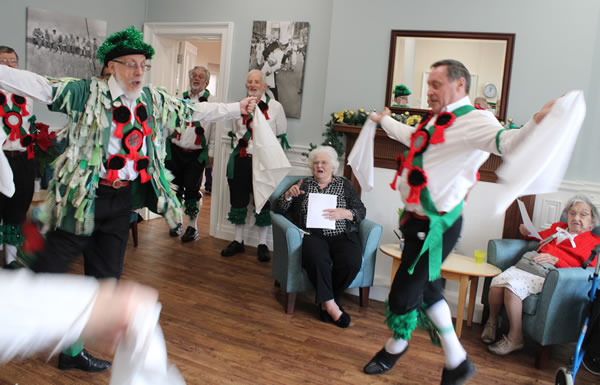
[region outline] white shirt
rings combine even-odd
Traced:
[[[271,127],[276,137],[286,133],[287,129],[287,121],[283,107],[278,101],[271,97],[268,104],[268,109],[267,114],[269,118],[267,121]],[[241,138],[243,138],[247,130],[246,126],[242,124],[243,120],[241,118],[233,121],[232,130],[235,136],[233,147],[235,148]],[[253,154],[253,141],[251,139],[245,151],[249,154]],[[266,97],[263,93],[261,100],[262,101],[266,102]],[[259,110],[258,105],[256,110]]]
[[[189,121],[185,131],[178,139],[175,136],[171,141],[178,146],[187,149],[201,149],[203,148],[201,144],[197,145],[195,143],[197,137],[195,127]],[[204,130],[204,134],[207,143],[209,156],[212,157],[214,152],[214,145],[215,123],[207,121],[201,121],[200,123]],[[200,95],[202,95],[205,91],[204,89],[194,96],[190,91],[189,96],[189,100],[193,102],[199,102]]]
[[[463,200],[477,180],[477,172],[480,167],[487,159],[490,153],[501,155],[509,152],[519,142],[519,138],[526,134],[530,126],[536,124],[531,120],[520,129],[502,131],[499,137],[499,153],[496,144],[496,137],[503,128],[493,114],[488,111],[474,110],[456,119],[452,125],[445,129],[444,137],[445,141],[439,144],[429,145],[423,156],[423,168],[428,178],[427,187],[438,211],[443,212],[450,211]],[[381,120],[381,125],[389,137],[410,147],[410,136],[417,128],[400,123],[388,115]],[[406,210],[425,215],[421,204],[411,204],[405,202],[410,192],[410,186],[407,181],[408,170],[404,169],[399,180],[399,189],[404,202]],[[442,111],[452,111],[459,107],[470,104],[469,96],[463,98],[445,107]],[[438,116],[434,115],[426,127],[432,126]]]
[[[11,68],[7,66],[0,66],[0,87],[25,97],[30,97],[44,104],[51,104],[53,100],[53,89],[46,78],[31,72]],[[193,121],[201,120],[214,121],[221,119],[232,119],[240,116],[240,108],[239,103],[195,103],[193,107],[195,111],[192,116]],[[137,104],[136,100],[129,100],[112,75],[108,81],[111,99],[113,102],[120,97],[123,104],[127,106],[132,112],[131,119],[136,119],[133,112]],[[122,139],[115,137],[113,133],[116,128],[116,123],[111,122],[111,132],[107,154],[107,158],[121,152]],[[124,167],[118,171],[119,179],[124,180],[134,180],[138,174],[135,170],[133,160],[127,159]],[[146,139],[145,137],[141,148],[142,154],[146,154]],[[106,178],[107,170],[99,173],[100,178]]]

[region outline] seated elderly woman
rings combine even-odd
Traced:
[[[339,327],[344,328],[350,326],[351,318],[339,304],[344,291],[352,282],[360,270],[362,262],[362,250],[358,232],[360,222],[365,218],[366,210],[353,186],[346,178],[333,175],[339,165],[337,154],[333,148],[328,146],[320,146],[310,152],[309,159],[313,172],[313,177],[302,179],[276,200],[273,211],[283,214],[288,213],[291,220],[298,226],[308,232],[303,238],[302,249],[302,264],[316,290],[316,302],[320,307],[320,319],[324,322],[332,322]],[[307,216],[310,193],[329,194],[337,196],[336,209],[323,209],[323,217],[335,221],[335,229],[307,228]]]
[[[600,239],[589,230],[599,224],[598,212],[596,208],[587,197],[578,195],[568,201],[562,215],[567,218],[567,223],[559,222],[555,223],[547,230],[540,232],[542,240],[536,250],[525,253],[515,266],[509,268],[492,280],[488,298],[490,309],[489,319],[484,328],[481,338],[484,343],[491,344],[488,348],[490,352],[499,355],[505,355],[522,348],[524,344],[522,329],[522,301],[530,295],[540,293],[547,275],[551,269],[569,267],[580,267],[588,258],[594,246],[600,243]],[[503,303],[506,309],[510,325],[509,333],[494,343],[497,317]],[[526,237],[530,236],[524,225],[520,225],[520,232]],[[595,259],[590,265],[595,266]]]

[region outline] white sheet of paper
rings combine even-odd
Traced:
[[[534,237],[541,240],[541,237],[531,221],[525,207],[524,203],[519,199],[517,199],[517,202],[520,210],[521,216],[526,227],[529,232],[530,236]]]
[[[307,228],[335,229],[335,220],[330,220],[323,217],[323,210],[328,209],[335,209],[337,204],[337,195],[314,193],[309,193],[308,201],[307,224],[306,223]]]

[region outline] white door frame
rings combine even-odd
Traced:
[[[180,39],[192,39],[199,36],[207,36],[220,37],[221,43],[221,52],[219,78],[217,89],[218,100],[214,101],[225,102],[228,100],[228,90],[230,75],[231,62],[233,39],[233,22],[181,22],[177,23],[155,22],[144,23],[144,41],[152,45],[157,43],[159,37],[168,37]],[[228,202],[221,202],[223,199],[222,194],[218,194],[219,189],[216,194],[212,196],[210,228],[210,234],[216,236],[219,216],[219,211],[224,211],[216,209]],[[221,143],[224,132],[224,122],[217,122],[216,126],[215,141],[215,160],[226,157],[219,152],[224,147]],[[213,189],[224,184],[219,175],[224,174],[224,167],[215,161],[215,167],[213,170]]]

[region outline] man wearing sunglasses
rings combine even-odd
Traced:
[[[236,118],[253,110],[256,104],[255,98],[247,98],[238,103],[223,104],[209,103],[191,103],[171,96],[162,89],[144,85],[144,73],[151,68],[149,61],[154,54],[154,49],[143,41],[143,34],[132,26],[108,37],[98,50],[97,55],[100,62],[107,66],[111,75],[109,79],[50,79],[28,72],[0,66],[0,86],[15,93],[28,96],[48,105],[49,109],[69,115],[69,123],[59,135],[68,139],[67,149],[56,159],[54,178],[49,184],[48,195],[40,219],[48,231],[44,245],[32,258],[31,266],[34,271],[60,273],[67,272],[73,260],[83,252],[85,274],[98,278],[120,278],[127,244],[130,213],[132,209],[146,207],[164,216],[171,228],[180,222],[180,203],[169,185],[170,177],[163,164],[165,153],[165,130],[179,122],[202,120],[211,121]],[[93,357],[83,350],[83,342],[59,355],[59,368],[66,370],[74,368],[94,372],[108,369],[110,363]]]

